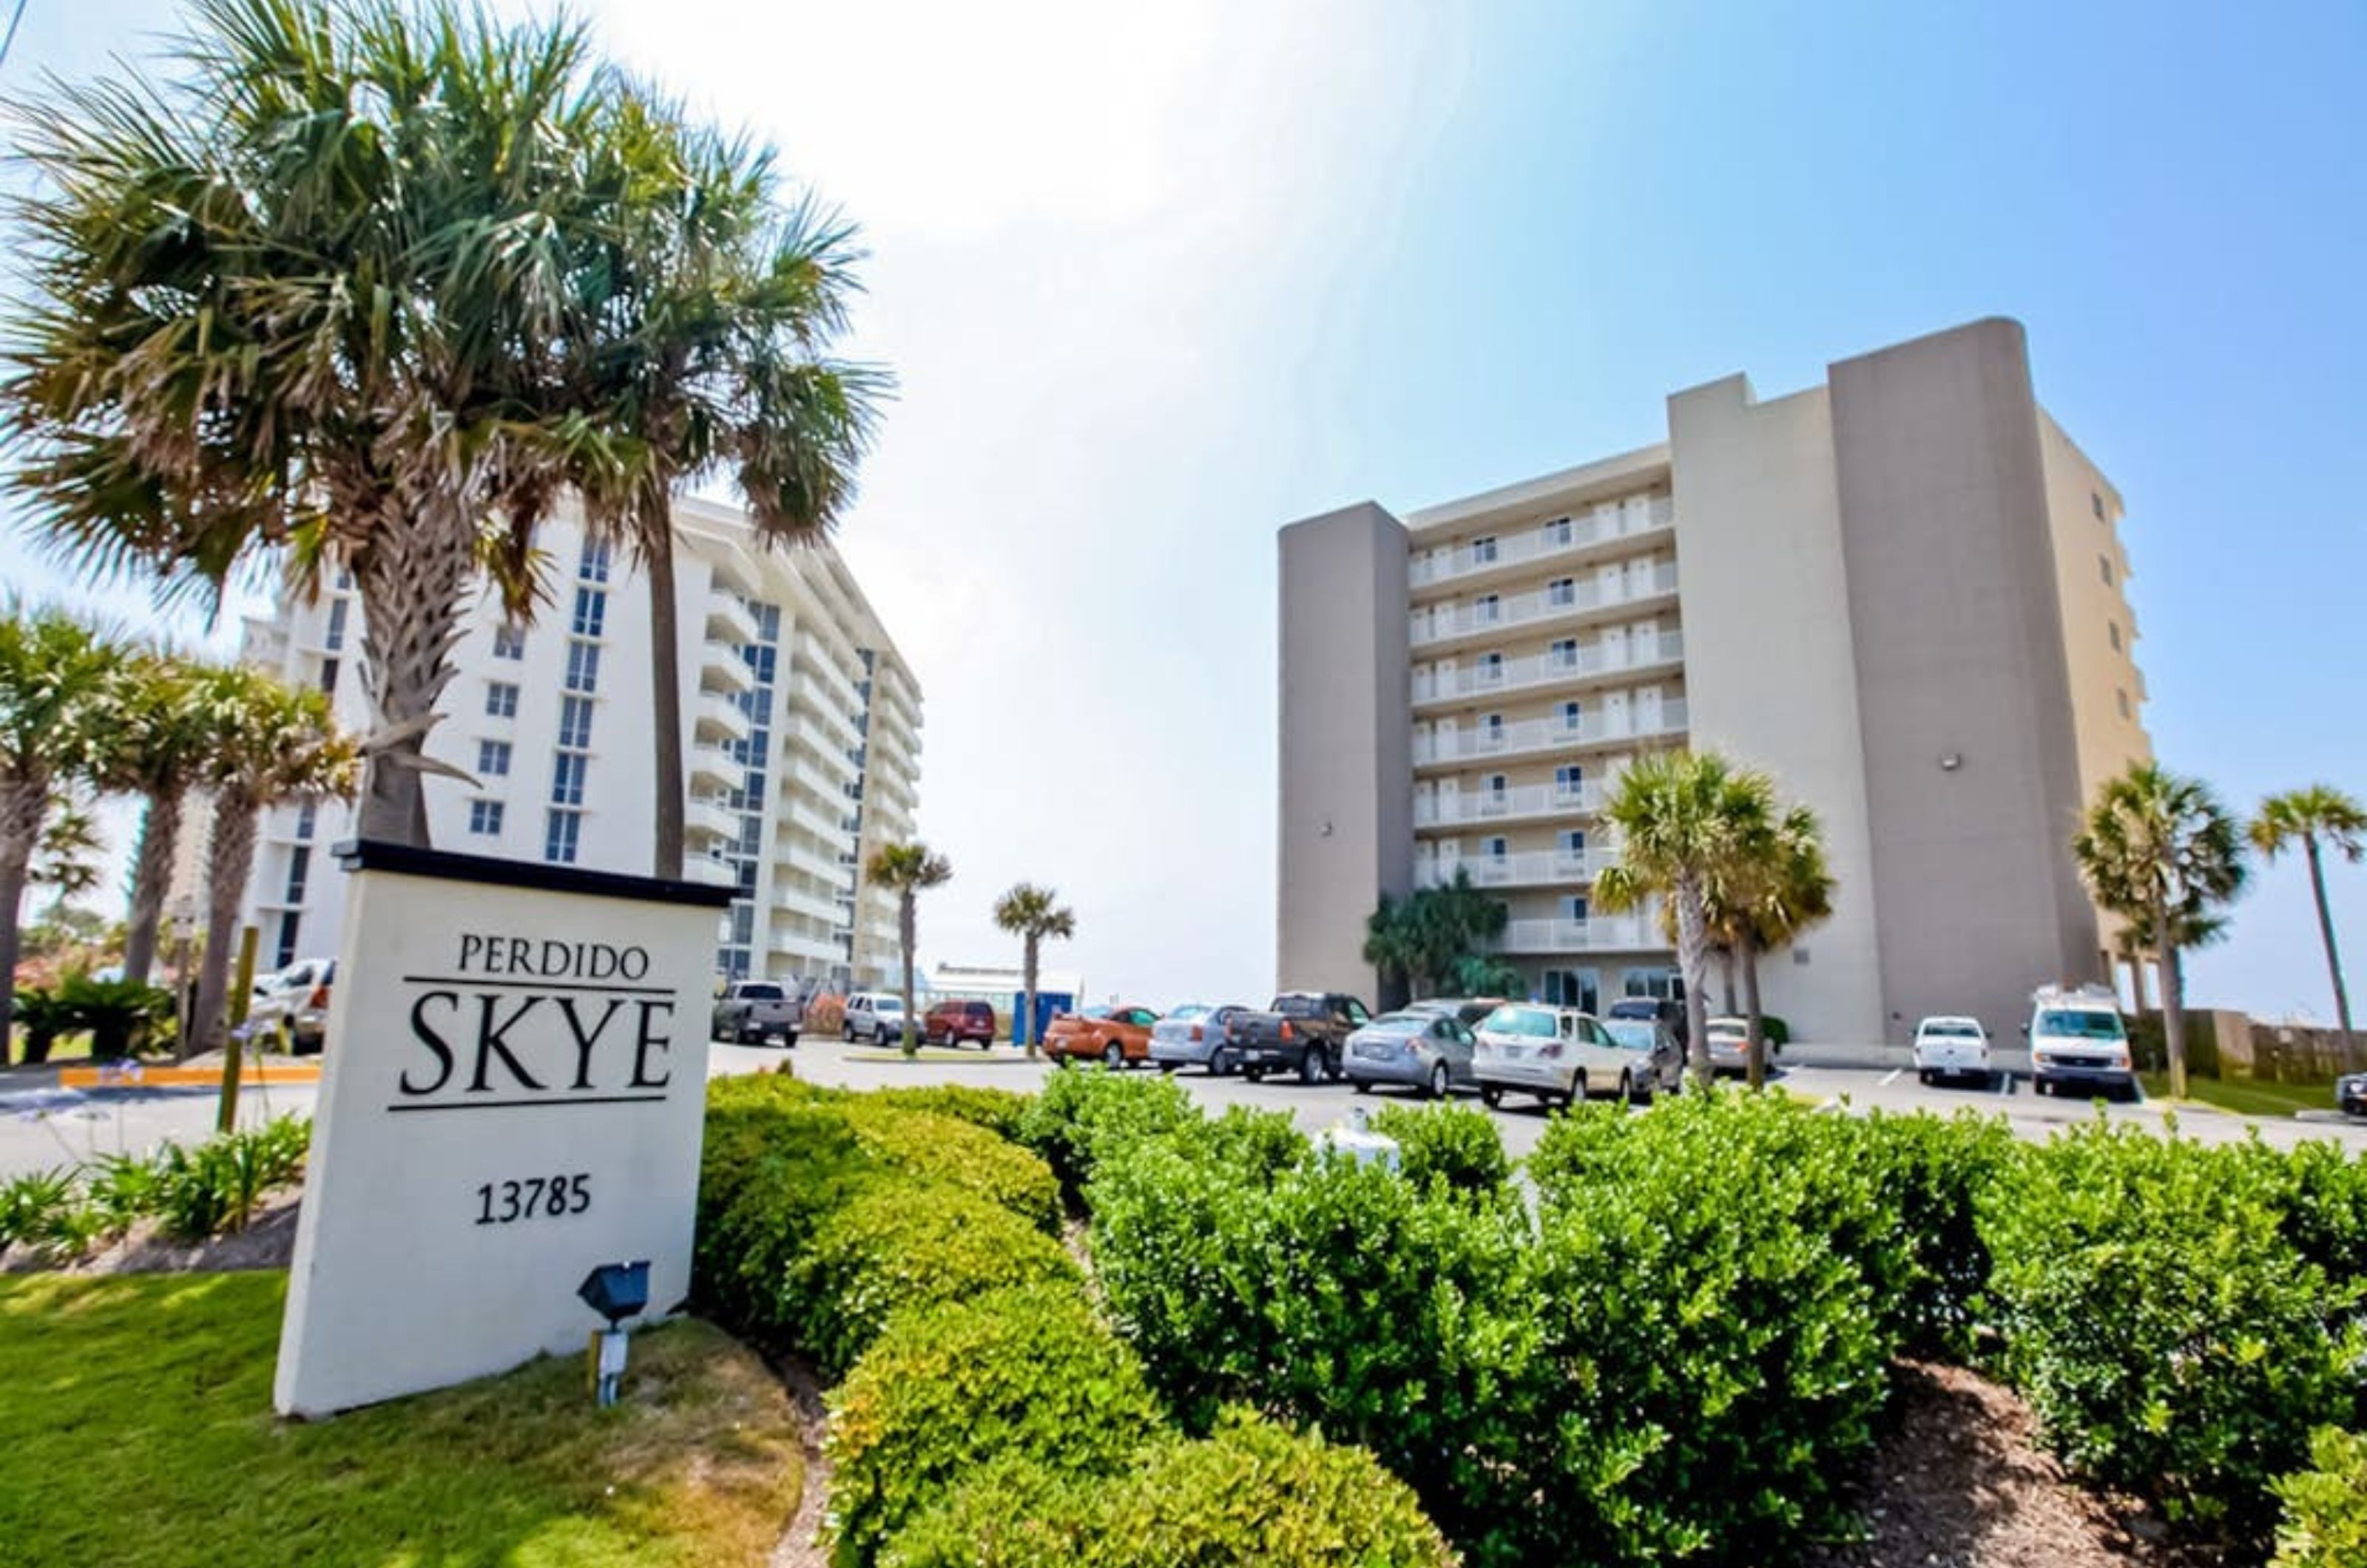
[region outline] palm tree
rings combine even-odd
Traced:
[[[2101,786],[2071,850],[2100,906],[2145,926],[2162,970],[2162,1010],[2172,1097],[2186,1095],[2182,951],[2204,930],[2215,929],[2214,908],[2231,900],[2244,884],[2243,835],[2236,819],[2203,783],[2169,772],[2153,761],[2138,761]]]
[[[1803,932],[1830,917],[1835,886],[1823,849],[1820,825],[1810,808],[1795,806],[1755,839],[1750,863],[1739,875],[1748,892],[1740,901],[1736,945],[1742,973],[1749,1042],[1748,1081],[1754,1089],[1764,1084],[1766,1054],[1758,961],[1760,954],[1788,945]]]
[[[1402,984],[1409,994],[1414,991],[1423,960],[1416,927],[1420,913],[1416,903],[1419,894],[1402,899],[1385,893],[1374,911],[1368,916],[1362,957],[1373,966],[1384,988]]]
[[[1024,1026],[1022,1032],[1030,1060],[1038,1055],[1036,1015],[1040,944],[1045,938],[1072,939],[1076,929],[1073,911],[1058,904],[1056,891],[1024,882],[1014,886],[997,899],[991,914],[999,929],[1023,938]]]
[[[193,31],[174,47],[170,75],[59,86],[15,110],[18,146],[41,183],[17,208],[27,240],[23,308],[13,313],[0,409],[28,456],[18,476],[55,547],[94,570],[152,573],[164,592],[211,592],[259,552],[283,547],[303,570],[338,563],[355,573],[366,616],[361,649],[377,712],[360,833],[425,844],[424,752],[485,534],[516,560],[599,423],[568,402],[561,346],[585,336],[583,275],[602,260],[589,243],[615,202],[588,177],[590,146],[613,90],[573,23],[507,23],[452,0],[193,0]]]
[[[51,918],[62,914],[74,901],[99,885],[106,843],[89,805],[70,791],[61,791],[53,799],[28,875],[29,882],[49,890],[52,900],[50,911]]]
[[[606,438],[587,446],[574,479],[594,531],[626,544],[645,573],[651,608],[655,784],[654,874],[680,876],[685,829],[672,499],[682,487],[722,467],[732,467],[758,538],[768,545],[821,538],[853,493],[855,467],[868,443],[881,373],[824,357],[821,350],[844,328],[857,253],[854,230],[811,202],[783,207],[771,152],[688,124],[680,112],[628,91],[614,105],[599,146],[620,199],[604,242],[595,332],[578,344],[571,368],[578,401],[601,409]]]
[[[2318,784],[2264,798],[2249,828],[2250,841],[2271,862],[2297,841],[2305,851],[2339,1026],[2348,1040],[2352,1024],[2323,874],[2323,850],[2329,846],[2354,865],[2367,855],[2367,807],[2332,785]]]
[[[30,868],[58,784],[85,767],[93,745],[96,700],[108,683],[118,655],[91,627],[57,608],[31,610],[14,605],[0,615],[0,976],[10,983],[0,985],[0,1066],[7,1063],[15,992],[13,978],[20,953],[20,914]]]
[[[916,944],[916,898],[918,891],[941,886],[952,877],[952,866],[944,856],[933,853],[920,841],[883,844],[875,849],[865,865],[865,876],[873,884],[896,890],[899,899],[899,932],[902,966],[901,996],[904,1012],[902,1051],[909,1059],[918,1054],[918,1020],[915,1011],[914,958]]]
[[[1596,876],[1593,898],[1607,910],[1633,909],[1656,894],[1673,904],[1677,955],[1683,984],[1691,1063],[1697,1080],[1706,1087],[1711,1077],[1704,998],[1710,932],[1706,908],[1741,846],[1773,815],[1774,787],[1765,774],[1737,766],[1716,753],[1678,750],[1647,755],[1630,764],[1616,783],[1603,814],[1621,833],[1622,861]]]
[[[105,791],[140,796],[144,806],[136,853],[123,962],[125,979],[146,984],[153,964],[156,939],[170,883],[187,794],[210,757],[215,739],[204,710],[195,700],[202,667],[169,652],[144,650],[128,657],[108,684],[100,703],[101,735],[94,765],[94,778]]]
[[[326,695],[311,689],[294,690],[246,666],[207,671],[198,678],[192,700],[211,727],[215,740],[204,778],[213,792],[212,823],[205,857],[208,919],[190,1045],[202,1051],[225,1043],[230,973],[240,906],[251,874],[260,817],[268,807],[307,798],[351,795],[360,760],[356,741],[337,730]]]

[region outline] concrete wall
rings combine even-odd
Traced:
[[[1885,1038],[1877,918],[1848,596],[1833,462],[1830,411],[1822,389],[1761,404],[1739,375],[1669,399],[1692,744],[1771,771],[1786,798],[1811,806],[1821,818],[1838,889],[1834,917],[1786,953],[1761,962],[1763,1003],[1806,1040],[1874,1041]]]
[[[1278,826],[1277,986],[1346,990],[1374,1000],[1378,978],[1362,955],[1365,919],[1384,892],[1400,896],[1410,889],[1412,849],[1410,718],[1409,700],[1407,536],[1393,515],[1369,502],[1288,525],[1280,534],[1280,818]]]
[[[1892,1039],[1923,1012],[1974,1012],[1994,1031],[2014,1028],[2037,984],[2104,978],[2095,917],[2067,852],[2068,827],[2080,807],[2080,776],[2040,436],[2022,328],[1995,318],[1831,366],[1829,382],[1844,570],[1854,648],[1875,902],[1883,916],[1880,961]]]

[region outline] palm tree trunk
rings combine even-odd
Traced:
[[[646,574],[650,602],[652,716],[654,731],[655,800],[653,875],[663,879],[679,879],[684,873],[685,810],[677,601],[670,525],[657,519],[661,530],[647,553]]]
[[[148,794],[136,859],[123,962],[125,978],[133,983],[147,984],[153,965],[156,942],[181,828],[185,793],[178,789],[162,789]]]
[[[2155,913],[2157,948],[2162,969],[2162,1012],[2171,1096],[2181,1100],[2187,1097],[2182,971],[2180,953],[2173,941],[2166,901],[2157,900]]]
[[[2338,1021],[2347,1048],[2352,1029],[2350,1008],[2324,881],[2320,846],[2315,833],[2305,836],[2305,844],[2318,921],[2335,1000]]]
[[[901,1049],[908,1059],[916,1057],[918,1046],[915,999],[914,954],[916,943],[916,893],[907,887],[900,894],[899,928],[902,959],[902,989],[903,1014]]]
[[[10,1061],[16,971],[20,953],[19,912],[28,876],[28,869],[48,806],[48,780],[17,778],[0,787],[0,976],[6,982],[0,985],[0,1066]]]
[[[1678,961],[1685,992],[1684,1005],[1688,1033],[1687,1055],[1697,1086],[1707,1090],[1713,1075],[1706,1037],[1706,1012],[1704,987],[1706,978],[1706,924],[1701,887],[1694,877],[1687,875],[1678,878],[1673,893],[1676,901]]]
[[[1753,1090],[1764,1088],[1766,1068],[1766,1045],[1763,1030],[1758,965],[1758,948],[1754,942],[1742,945],[1740,956],[1748,1031],[1748,1084]]]
[[[1736,954],[1732,946],[1719,946],[1717,953],[1722,973],[1723,1010],[1729,1017],[1738,1011],[1736,986]]]
[[[253,868],[260,810],[243,791],[233,786],[221,791],[216,801],[207,855],[208,920],[191,1035],[181,1043],[181,1055],[219,1048],[227,1043],[230,973],[237,942],[239,908]]]
[[[1025,1020],[1018,1032],[1025,1043],[1029,1060],[1037,1059],[1039,1055],[1036,1029],[1038,985],[1039,938],[1032,931],[1025,937],[1023,957],[1025,1004]]]
[[[406,508],[399,502],[388,507],[389,518],[355,568],[365,623],[361,643],[380,737],[371,746],[357,828],[357,837],[424,848],[430,845],[421,761],[444,688],[456,673],[448,657],[460,634],[460,612],[473,568],[475,519],[466,506],[438,499]]]

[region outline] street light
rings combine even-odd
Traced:
[[[615,1404],[626,1361],[628,1336],[620,1325],[624,1319],[646,1309],[649,1292],[649,1260],[604,1264],[593,1269],[579,1286],[577,1293],[586,1305],[608,1321],[608,1328],[594,1333],[589,1348],[597,1404],[604,1408]]]

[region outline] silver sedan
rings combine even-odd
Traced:
[[[1204,1066],[1212,1076],[1228,1076],[1233,1068],[1224,1048],[1228,1023],[1233,1016],[1247,1010],[1238,1003],[1214,1007],[1192,1003],[1184,1004],[1161,1017],[1152,1027],[1149,1048],[1150,1061],[1162,1072],[1172,1072],[1184,1066]]]
[[[1473,1071],[1474,1035],[1454,1016],[1424,1012],[1397,1012],[1374,1020],[1347,1037],[1342,1059],[1342,1074],[1362,1094],[1376,1085],[1412,1087],[1430,1099],[1444,1098],[1452,1088],[1476,1086]]]

